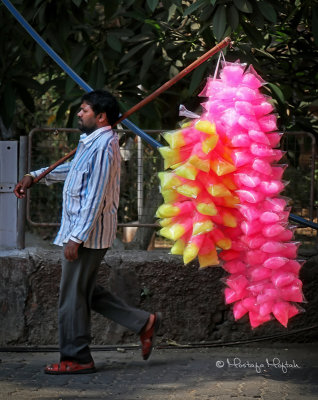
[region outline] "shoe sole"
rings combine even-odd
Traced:
[[[46,374],[53,375],[66,375],[83,374],[88,374],[97,372],[96,368],[91,368],[89,369],[84,369],[76,371],[50,371],[44,370],[45,375]]]
[[[155,320],[154,331],[152,339],[152,346],[151,350],[148,354],[146,358],[144,356],[143,358],[145,361],[149,359],[152,353],[153,348],[155,344],[156,338],[156,334],[160,327],[162,318],[162,313],[160,312],[156,312],[155,314],[156,318]]]

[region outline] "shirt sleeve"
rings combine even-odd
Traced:
[[[43,178],[44,179],[39,182],[42,182],[46,184],[46,185],[50,185],[57,182],[61,182],[65,181],[67,175],[70,169],[72,162],[68,162],[58,166],[52,171]],[[48,168],[46,167],[35,171],[31,171],[30,174],[35,178],[37,177]]]
[[[81,206],[79,215],[75,223],[70,236],[84,242],[88,239],[89,234],[94,227],[97,219],[107,205],[104,203],[107,201],[106,194],[107,187],[110,177],[111,166],[113,158],[113,151],[111,143],[105,148],[99,149],[93,162],[94,162],[92,173],[87,183],[87,188],[85,191],[87,195]]]

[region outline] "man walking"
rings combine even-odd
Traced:
[[[60,165],[45,177],[45,183],[50,184],[60,181],[65,181],[63,191],[63,209],[61,226],[54,243],[63,247],[62,273],[60,285],[59,306],[59,332],[60,362],[46,366],[45,373],[56,374],[90,373],[96,371],[89,347],[90,341],[90,313],[91,309],[120,324],[140,335],[143,359],[148,359],[152,350],[154,337],[159,327],[161,319],[161,313],[151,314],[145,311],[132,307],[96,283],[96,278],[99,266],[107,250],[112,244],[115,238],[117,226],[117,212],[119,201],[120,179],[120,158],[118,138],[110,127],[119,119],[119,108],[116,99],[108,92],[100,90],[84,94],[78,115],[79,127],[82,132],[75,156],[71,162]],[[18,198],[25,198],[26,189],[32,186],[33,181],[45,168],[26,174],[13,191]]]

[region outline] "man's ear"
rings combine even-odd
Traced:
[[[107,114],[104,112],[99,114],[98,115],[98,119],[99,123],[103,124],[107,123],[108,124]]]

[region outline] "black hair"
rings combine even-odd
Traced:
[[[82,102],[85,102],[90,105],[96,116],[97,115],[104,112],[106,113],[109,124],[112,125],[119,119],[119,107],[118,103],[116,99],[113,95],[108,92],[104,90],[97,90],[84,94],[82,97]]]

